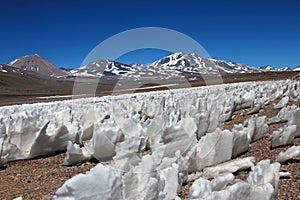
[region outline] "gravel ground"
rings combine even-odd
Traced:
[[[89,170],[97,164],[91,162],[83,163],[82,165],[69,167],[63,166],[62,165],[65,157],[65,153],[60,153],[62,154],[54,155],[49,157],[39,158],[31,160],[24,160],[20,161],[10,162],[7,168],[1,171],[0,172],[0,194],[1,200],[10,200],[17,197],[21,196],[25,199],[42,199],[43,196],[48,195],[53,195],[58,188],[62,186],[65,181],[69,179],[75,175],[80,173],[84,173]]]
[[[54,195],[55,191],[68,179],[79,173],[84,173],[96,165],[96,163],[90,162],[84,163],[78,166],[67,167],[62,165],[66,153],[61,153],[55,155],[29,160],[10,162],[6,169],[0,170],[0,200],[9,200],[21,196],[25,199],[40,199],[45,195]],[[282,171],[287,171],[291,173],[291,177],[282,179],[280,179],[279,194],[279,199],[285,200],[286,199],[300,199],[300,157],[296,157],[296,158],[285,163],[282,163]],[[254,156],[257,162],[264,159],[270,159],[273,161],[280,151],[288,149],[288,147],[283,147],[270,150],[270,142],[267,137],[251,144],[250,151],[240,156],[241,157]],[[235,112],[236,117],[222,126],[222,129],[231,129],[234,124],[243,123],[250,115],[240,116],[240,112],[246,112],[241,110]],[[273,110],[272,107],[278,100],[267,105],[258,115],[265,115],[271,117],[277,114],[279,110]],[[184,198],[188,198],[188,192],[192,182],[183,185],[180,196]],[[248,175],[249,171],[242,171],[235,174],[237,179],[245,179]],[[269,134],[285,124],[283,123],[270,126],[268,130]],[[296,138],[295,143],[296,145],[300,145],[300,138]],[[295,104],[300,107],[299,102],[294,103]]]

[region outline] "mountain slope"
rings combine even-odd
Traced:
[[[36,54],[32,55],[29,55],[18,58],[7,64],[7,65],[11,66],[15,68],[18,68],[25,71],[34,72],[37,74],[41,76],[51,77],[55,77],[64,76],[68,74],[68,73],[58,68],[53,64],[46,60],[40,56]]]
[[[195,54],[187,54],[179,52],[166,57],[159,60],[150,65],[159,70],[164,69],[172,69],[181,72],[186,72],[202,74],[215,74],[219,73],[224,74],[229,73],[246,73],[259,72],[260,70],[256,68],[241,64],[219,60],[213,59],[208,59],[202,58]]]
[[[247,73],[259,72],[263,71],[263,70],[245,65],[236,63],[212,59],[205,59],[200,57],[195,54],[187,54],[180,52],[178,52],[147,65],[143,65],[139,64],[129,65],[107,60],[101,60],[90,63],[82,67],[70,71],[74,76],[97,77],[105,75],[112,76],[119,76],[123,77],[132,78],[138,80],[142,77],[159,77],[162,79],[168,79],[176,77],[195,76],[199,76],[215,74],[224,74]]]
[[[72,70],[69,72],[75,76],[98,77],[104,75],[109,76],[121,76],[136,71],[136,69],[130,65],[123,64],[121,63],[108,60],[97,60],[99,61],[92,62],[88,64],[77,69]]]

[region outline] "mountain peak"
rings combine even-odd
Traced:
[[[34,54],[31,56],[33,56],[37,57],[42,58],[39,54]]]
[[[55,77],[59,76],[63,76],[67,74],[66,72],[58,68],[53,64],[43,58],[39,55],[38,54],[34,54],[32,55],[28,55],[18,58],[7,64],[9,66],[21,69],[25,71],[33,72],[37,74],[37,75]]]

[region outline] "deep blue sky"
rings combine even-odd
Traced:
[[[136,1],[128,0],[124,1],[68,0],[5,0],[0,2],[0,63],[7,63],[15,58],[25,55],[37,53],[60,67],[78,67],[89,52],[102,41],[115,34],[129,29],[148,26],[169,28],[184,33],[198,41],[207,51],[214,58],[243,63],[255,66],[271,65],[277,67],[294,67],[300,65],[300,3],[296,1],[285,0],[280,2],[272,1],[216,1],[166,0]],[[126,63],[137,62],[150,62],[166,54],[164,52],[147,51],[144,54],[141,50],[134,54],[125,56],[120,60]]]

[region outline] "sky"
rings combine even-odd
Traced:
[[[33,54],[38,54],[53,63],[58,67],[73,68],[79,67],[90,51],[103,41],[116,34],[130,29],[144,27],[163,27],[181,32],[197,41],[209,53],[212,58],[236,62],[258,67],[268,65],[276,67],[295,67],[300,65],[300,1],[292,1],[288,0],[282,1],[231,1],[171,0],[157,0],[145,1],[129,0],[123,1],[91,0],[3,0],[0,3],[0,63],[5,64],[21,56]],[[127,63],[150,63],[169,54],[165,51],[150,49],[134,51],[116,60]]]

